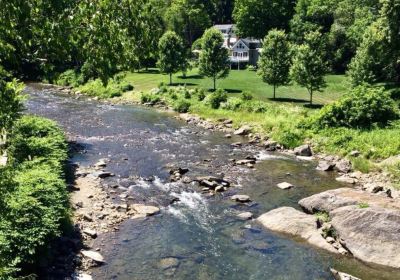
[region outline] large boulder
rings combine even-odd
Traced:
[[[245,125],[236,130],[234,132],[235,135],[246,135],[250,133],[251,131],[251,127],[247,125]]]
[[[388,198],[388,197],[375,194],[371,194],[364,191],[350,188],[340,188],[338,189],[330,190],[310,196],[299,201],[299,205],[308,213],[323,212],[331,213],[330,212],[341,207],[352,205],[365,204],[378,207],[400,210],[400,201],[398,200]]]
[[[342,245],[348,249],[355,257],[365,262],[369,262],[396,268],[400,268],[400,210],[386,209],[378,207],[371,207],[361,208],[356,204],[351,206],[341,207],[335,210],[330,213],[332,226],[335,228],[336,232],[342,241]]]
[[[317,225],[317,218],[312,215],[308,215],[291,207],[282,207],[270,211],[260,216],[257,220],[259,222],[266,228],[270,230],[283,233],[288,234],[299,237],[305,240],[309,243],[317,247],[322,248],[335,253],[339,253],[336,249],[324,239],[318,230]]]

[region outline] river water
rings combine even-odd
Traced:
[[[69,138],[76,141],[84,147],[84,152],[77,153],[73,160],[84,166],[92,165],[101,158],[109,158],[107,169],[117,175],[105,182],[104,186],[118,183],[120,192],[127,192],[135,198],[133,202],[160,206],[161,214],[144,219],[127,221],[121,225],[119,232],[101,235],[94,245],[100,248],[108,263],[93,270],[94,279],[239,279],[333,279],[329,269],[333,268],[367,279],[399,279],[399,272],[369,266],[351,258],[333,255],[315,248],[298,240],[262,229],[255,221],[240,221],[235,215],[244,211],[250,211],[256,216],[280,206],[290,206],[298,208],[297,201],[302,198],[325,190],[344,186],[334,180],[335,174],[315,171],[316,163],[300,161],[277,153],[268,153],[249,146],[238,149],[230,145],[245,138],[225,139],[222,133],[208,131],[175,119],[173,114],[135,106],[107,104],[82,98],[78,99],[32,83],[25,88],[28,95],[27,112],[56,120],[67,133]],[[189,168],[188,176],[209,175],[222,175],[236,186],[226,192],[213,196],[201,194],[201,187],[194,184],[174,183],[169,182],[169,165]],[[241,159],[249,155],[260,158],[255,169],[233,166],[230,159]],[[234,194],[248,194],[254,202],[242,205],[231,202],[229,197]],[[296,187],[288,191],[277,189],[276,184],[284,181],[292,182]],[[118,203],[118,194],[112,194],[114,200]]]

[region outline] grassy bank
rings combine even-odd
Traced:
[[[42,118],[30,116],[23,116],[15,125],[9,138],[8,149],[9,162],[7,166],[0,168],[0,214],[1,218],[0,225],[0,279],[11,279],[22,276],[34,275],[40,263],[48,257],[48,246],[54,238],[60,235],[69,222],[69,210],[68,195],[64,178],[64,163],[67,158],[67,146],[65,138],[62,132],[54,122]]]

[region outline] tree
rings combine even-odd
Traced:
[[[169,74],[170,80],[170,85],[172,85],[172,74],[186,69],[187,61],[187,51],[184,45],[183,41],[176,33],[172,31],[167,31],[161,38],[159,42],[159,56],[157,64],[161,72]]]
[[[326,64],[323,62],[321,50],[323,49],[317,46],[321,45],[319,32],[314,32],[306,35],[306,42],[303,44],[298,46],[296,50],[294,55],[293,64],[290,70],[290,74],[294,81],[307,89],[310,95],[310,106],[312,103],[313,93],[316,91],[322,91],[326,87],[326,83],[324,79],[324,76],[327,70]]]
[[[287,29],[289,21],[292,17],[294,10],[295,1],[291,0],[270,0],[266,1],[254,0],[236,0],[233,13],[233,17],[236,23],[237,31],[238,35],[242,37],[250,37],[259,39],[264,38],[269,31],[274,28]]]
[[[21,93],[23,89],[23,85],[17,82],[15,79],[10,81],[6,80],[4,72],[0,66],[0,153],[2,149],[1,145],[5,144],[7,139],[7,135],[11,129],[14,123],[20,116],[21,112],[23,108],[22,101],[22,97]]]
[[[289,78],[289,74],[291,62],[291,53],[290,44],[288,40],[287,36],[284,31],[273,29],[268,34],[264,39],[264,43],[259,62],[259,70],[258,74],[262,77],[263,81],[269,84],[273,85],[273,97],[275,100],[276,94],[276,88],[284,85],[288,84],[290,80]]]
[[[211,25],[211,21],[209,12],[206,8],[212,4],[208,1],[188,0],[173,0],[170,6],[167,10],[165,14],[165,18],[169,29],[184,37],[188,45],[191,46],[194,41],[201,36],[205,29]]]
[[[211,29],[206,30],[202,38],[202,44],[201,51],[199,59],[199,67],[200,73],[208,77],[213,77],[214,91],[216,88],[216,78],[224,78],[228,76],[230,69],[229,57],[228,50],[223,47],[223,38],[222,33],[214,28],[209,28]]]

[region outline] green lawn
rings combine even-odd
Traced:
[[[272,96],[272,87],[263,82],[256,72],[247,70],[232,70],[226,79],[217,80],[217,87],[225,89],[231,96],[238,95],[243,91],[251,92],[257,99],[268,101]],[[168,85],[169,81],[168,75],[159,74],[157,70],[153,69],[146,72],[135,73],[129,72],[125,79],[134,85],[136,91],[146,92],[156,87],[162,82]],[[314,93],[314,103],[321,104],[325,104],[334,101],[345,92],[349,86],[344,75],[326,75],[327,87],[323,93]],[[295,84],[278,88],[277,93],[278,101],[303,104],[309,101],[309,96],[307,90]],[[212,88],[212,80],[206,77],[204,78],[199,75],[196,68],[187,74],[187,78],[183,78],[181,73],[174,75],[173,82],[176,84],[185,84],[189,87],[202,87],[208,89]]]

